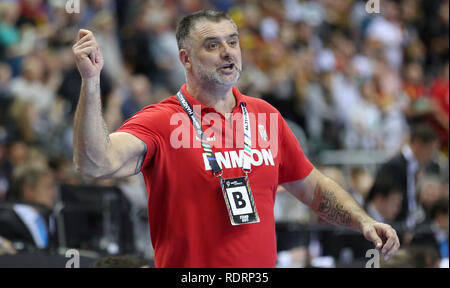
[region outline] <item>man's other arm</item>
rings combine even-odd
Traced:
[[[331,179],[325,176],[314,168],[312,172],[304,179],[283,184],[283,186],[298,199],[307,205],[323,219],[329,223],[350,228],[361,232],[367,240],[373,242],[375,247],[389,258],[400,246],[396,231],[389,225],[375,221],[364,210],[351,196],[335,182]]]
[[[91,31],[80,29],[77,41],[73,47],[76,63],[82,79],[81,91],[74,119],[74,163],[78,172],[85,176],[97,178],[118,177],[124,177],[133,175],[139,172],[146,153],[146,145],[138,138],[130,134],[122,132],[109,133],[102,115],[101,107],[100,88],[100,73],[104,63],[103,57],[94,36]]]

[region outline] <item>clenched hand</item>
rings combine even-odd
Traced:
[[[73,46],[72,49],[75,56],[75,61],[81,76],[83,79],[87,79],[99,76],[102,68],[104,64],[103,56],[99,48],[95,38],[92,32],[84,29],[80,29],[78,34],[77,41]]]

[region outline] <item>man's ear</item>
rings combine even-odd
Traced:
[[[179,58],[181,62],[186,69],[190,69],[191,67],[191,60],[187,50],[185,49],[180,49],[179,52]]]

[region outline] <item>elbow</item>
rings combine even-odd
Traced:
[[[107,173],[103,173],[100,169],[90,169],[79,167],[76,168],[76,169],[79,175],[80,175],[83,177],[97,179],[101,178],[105,178],[107,177]]]
[[[104,171],[106,169],[102,169],[99,167],[94,167],[91,165],[86,164],[76,160],[75,156],[73,162],[77,173],[83,177],[98,179],[96,178],[103,178],[110,174]]]
[[[92,169],[88,169],[85,165],[81,165],[81,164],[75,161],[74,160],[74,165],[77,173],[81,176],[84,177],[93,178],[97,178],[94,174]]]

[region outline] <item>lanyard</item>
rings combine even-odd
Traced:
[[[180,90],[176,95],[180,104],[191,120],[192,123],[201,142],[204,151],[206,155],[214,175],[220,177],[223,172],[218,163],[209,143],[204,135],[201,125],[190,104]],[[252,158],[251,141],[251,133],[250,122],[248,112],[244,104],[242,103],[240,104],[243,115],[244,146],[243,161],[243,170],[245,174],[251,173],[251,162]]]

